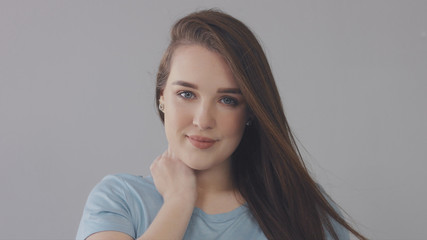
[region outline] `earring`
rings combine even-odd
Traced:
[[[164,104],[162,103],[160,103],[158,107],[160,111],[162,111],[163,113],[164,109]]]
[[[252,121],[250,120],[249,119],[246,123],[246,127],[247,125],[248,127],[252,125]]]

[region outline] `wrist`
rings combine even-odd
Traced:
[[[195,194],[173,194],[169,195],[165,195],[163,196],[164,204],[172,205],[185,206],[190,206],[188,207],[194,208],[197,198],[197,195]]]

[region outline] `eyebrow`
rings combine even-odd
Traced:
[[[240,90],[241,89],[235,88],[219,88],[217,92],[220,93],[225,93],[238,94],[242,94]],[[172,83],[172,85],[177,85],[191,88],[196,90],[199,88],[194,84],[190,83],[180,80]]]
[[[233,88],[221,88],[216,92],[221,93],[225,93],[238,94],[242,94],[240,90],[241,89]]]
[[[191,88],[195,89],[199,89],[198,88],[196,85],[180,80],[178,81],[176,81],[171,84],[173,85],[177,85]]]

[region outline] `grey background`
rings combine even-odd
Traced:
[[[168,41],[169,28],[174,21],[188,13],[198,9],[218,7],[240,19],[252,28],[262,43],[271,63],[291,126],[305,149],[306,161],[314,176],[350,215],[359,229],[372,239],[424,239],[427,213],[426,169],[427,127],[427,1],[246,1],[32,1],[10,1],[0,0],[0,202],[0,239],[74,239],[86,198],[93,186],[105,175],[115,173],[149,174],[148,166],[154,158],[166,148],[164,133],[154,107],[154,82],[157,66]]]

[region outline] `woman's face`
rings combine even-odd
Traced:
[[[245,101],[233,76],[227,64],[220,55],[205,48],[197,45],[185,45],[177,48],[173,55],[170,72],[166,85],[160,98],[160,103],[164,104],[164,122],[166,135],[170,150],[181,160],[191,168],[198,170],[206,170],[216,167],[230,164],[230,157],[240,143],[245,127],[245,123],[248,119],[247,108]]]

